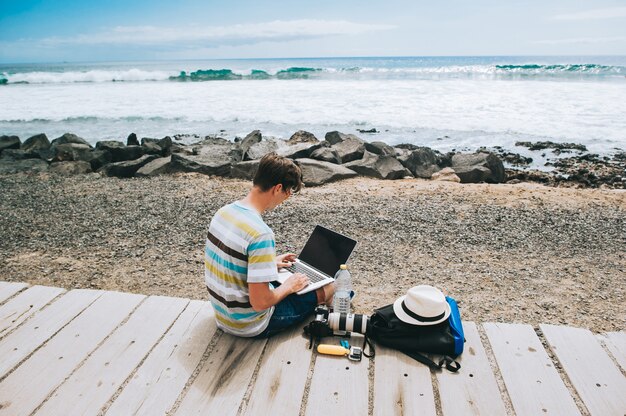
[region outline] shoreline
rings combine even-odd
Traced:
[[[263,217],[275,232],[279,252],[299,251],[315,224],[320,223],[354,237],[360,242],[350,262],[357,294],[354,304],[355,312],[371,314],[375,308],[389,304],[415,284],[430,283],[445,290],[458,301],[464,321],[487,321],[562,324],[588,328],[596,332],[623,330],[626,317],[623,308],[626,284],[623,277],[626,267],[624,230],[626,214],[626,193],[622,190],[551,187],[529,183],[509,184],[463,184],[417,179],[382,180],[358,177],[307,189]],[[202,252],[207,224],[213,212],[223,205],[245,196],[250,182],[184,172],[148,178],[120,179],[93,174],[65,177],[42,173],[33,175],[0,175],[0,208],[4,214],[0,222],[0,273],[5,280],[69,288],[89,288],[207,299],[202,272]]]

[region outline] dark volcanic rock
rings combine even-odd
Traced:
[[[260,165],[260,160],[253,160],[249,161],[241,162],[236,163],[231,166],[231,172],[230,176],[239,179],[252,180],[258,169],[259,163]]]
[[[233,156],[233,147],[238,145],[233,144],[226,140],[221,139],[217,140],[211,139],[201,142],[193,147],[195,154],[190,155],[179,153],[173,153],[172,158],[171,165],[173,169],[186,172],[196,172],[209,175],[228,176],[230,173],[232,163],[238,161]]]
[[[481,152],[472,154],[455,154],[452,158],[452,167],[457,175],[461,179],[461,183],[475,183],[480,182],[501,183],[506,180],[505,170],[502,161],[493,153],[487,153]]]
[[[157,157],[153,155],[144,155],[138,159],[113,163],[106,165],[98,171],[107,176],[113,176],[123,178],[129,178],[135,175],[136,172],[143,166],[147,164]]]
[[[43,134],[38,134],[29,138],[22,144],[21,149],[32,157],[40,157],[40,152],[44,152],[49,150],[51,144],[46,135],[42,133]]]
[[[368,152],[373,153],[378,155],[393,156],[395,157],[396,153],[395,149],[383,142],[376,141],[369,143],[365,142],[365,147]]]
[[[367,134],[372,134],[379,133],[379,132],[376,128],[372,128],[370,129],[358,129],[356,130],[360,133]]]
[[[326,147],[321,147],[313,151],[310,156],[311,159],[319,160],[331,163],[337,164],[341,164],[341,160],[336,150],[332,148]]]
[[[155,159],[138,169],[134,176],[141,177],[155,176],[157,175],[169,173],[172,171],[171,162],[171,156],[160,158]]]
[[[266,139],[261,141],[250,146],[244,154],[243,160],[255,160],[260,159],[267,154],[272,152],[276,152],[281,146],[287,146],[273,139]]]
[[[32,158],[31,154],[21,149],[6,149],[1,153],[1,158],[5,159],[20,160],[26,159],[28,158]]]
[[[292,145],[300,143],[304,143],[315,144],[319,143],[319,141],[314,134],[303,130],[299,130],[293,134],[287,142],[287,144]]]
[[[49,172],[65,176],[69,176],[77,174],[85,174],[93,172],[90,163],[85,161],[63,161],[57,162],[51,164],[49,168]]]
[[[0,136],[0,153],[1,153],[6,149],[19,149],[21,144],[20,140],[18,136],[10,136],[2,135],[4,136]]]
[[[48,151],[41,151],[40,153],[43,159],[44,157],[49,161],[53,162],[66,161],[87,161],[91,159],[91,155],[92,149],[90,145],[88,145],[77,143],[70,143],[58,144],[58,142],[52,145]]]
[[[261,142],[262,138],[261,132],[259,130],[255,130],[250,133],[239,143],[239,147],[243,156],[243,161],[246,158],[248,150],[255,144]]]
[[[114,163],[117,162],[137,159],[144,154],[144,147],[135,145],[126,146],[120,141],[101,141],[96,143],[96,149],[109,152]]]
[[[550,141],[544,141],[542,142],[534,142],[536,143],[528,142],[516,142],[515,145],[517,146],[526,147],[530,150],[535,150],[554,149],[562,151],[565,150],[577,150],[585,152],[587,151],[587,147],[581,144],[571,143],[558,143]]]
[[[303,181],[306,186],[318,186],[330,182],[357,176],[356,172],[343,166],[321,161],[310,159],[299,159],[294,162],[299,165],[302,170],[303,177]]]
[[[431,178],[432,174],[442,169],[438,165],[438,156],[433,150],[427,147],[421,147],[414,150],[406,150],[397,157],[404,167],[406,167],[415,177],[426,178]],[[396,146],[399,150],[404,148]]]
[[[410,171],[403,166],[395,157],[377,155],[372,153],[366,152],[362,159],[342,165],[362,175],[382,179],[400,179],[407,176],[411,177],[413,176]]]
[[[91,148],[92,147],[87,141],[80,137],[74,134],[70,133],[66,133],[61,136],[53,140],[51,144],[52,146],[66,144],[80,144],[85,145]]]
[[[131,133],[127,138],[126,145],[128,146],[132,146],[130,145],[136,146],[140,145],[136,134],[135,133]]]
[[[286,146],[287,147],[281,147],[277,150],[277,154],[291,159],[309,158],[313,152],[322,147],[321,143],[314,144],[302,142]]]
[[[90,163],[91,167],[94,172],[98,170],[103,166],[114,161],[110,152],[105,150],[95,150],[91,152],[90,159],[87,161]]]
[[[341,133],[337,131],[328,132],[325,137],[327,142],[331,144],[331,148],[337,151],[341,163],[345,163],[360,159],[362,158],[365,151],[365,142],[361,139],[354,135]]]

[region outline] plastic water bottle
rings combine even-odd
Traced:
[[[335,291],[333,301],[333,312],[349,314],[350,312],[350,293],[352,290],[351,277],[346,265],[342,264],[339,271],[335,275]]]

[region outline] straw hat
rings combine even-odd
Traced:
[[[394,302],[393,307],[396,316],[403,322],[413,325],[434,325],[445,321],[450,315],[450,307],[443,293],[438,289],[429,285],[420,285],[410,288],[406,295],[399,298]]]

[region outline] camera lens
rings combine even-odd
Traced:
[[[336,331],[340,331],[355,332],[365,334],[369,320],[369,316],[360,314],[331,313],[328,319],[329,326]]]

